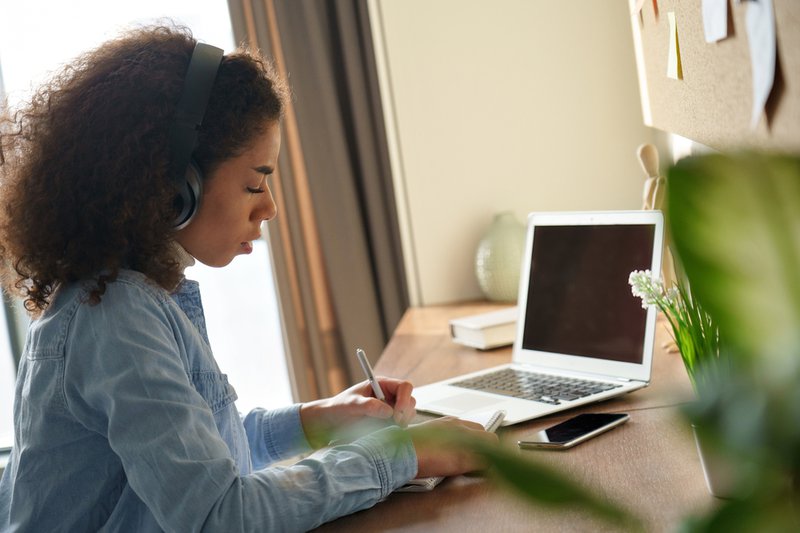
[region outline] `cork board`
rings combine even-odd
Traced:
[[[720,150],[748,147],[800,152],[800,0],[773,0],[777,43],[776,75],[772,91],[757,126],[751,129],[751,119],[753,95],[752,76],[746,19],[747,1],[728,0],[728,37],[715,43],[705,42],[700,0],[646,0],[640,13],[631,15],[645,125],[674,133]],[[675,15],[683,79],[672,79],[667,76],[670,36],[668,16],[671,11]],[[637,0],[629,0],[632,14]]]

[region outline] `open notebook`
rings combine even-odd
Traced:
[[[528,218],[525,252],[522,263],[518,301],[519,315],[511,363],[415,388],[416,410],[465,418],[476,412],[503,410],[506,414],[503,425],[512,424],[626,393],[648,385],[651,371],[656,313],[654,305],[642,310],[640,300],[632,295],[628,280],[633,270],[661,271],[664,217],[659,211],[611,211],[607,212],[567,212],[531,213]]]
[[[488,431],[495,432],[501,424],[506,412],[502,411],[490,411],[481,413],[475,413],[471,416],[462,418],[481,424]],[[445,479],[444,477],[429,477],[425,478],[420,478],[411,480],[405,485],[395,491],[397,492],[419,492],[430,491]]]

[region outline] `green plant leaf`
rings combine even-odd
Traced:
[[[700,302],[718,322],[723,339],[745,355],[780,359],[781,363],[796,365],[800,346],[800,210],[800,160],[791,156],[744,153],[735,155],[715,154],[686,158],[669,171],[669,206],[668,219],[678,257]]]
[[[641,522],[625,510],[600,496],[592,493],[564,475],[552,469],[500,447],[488,447],[480,444],[476,450],[486,457],[492,467],[493,475],[520,495],[531,502],[559,508],[573,507],[588,511],[612,524],[625,526],[633,530],[641,530]]]
[[[418,427],[414,431],[414,444],[437,445],[443,449],[456,448],[469,451],[484,458],[491,479],[497,483],[505,486],[528,502],[564,511],[578,511],[590,514],[614,526],[616,530],[645,531],[642,522],[635,514],[600,494],[593,492],[557,469],[531,459],[530,454],[523,454],[497,443],[488,443],[483,439],[465,436],[464,432],[438,427]],[[374,431],[377,427],[371,425],[357,425],[346,430],[341,429],[333,433],[324,428],[319,431],[320,440],[331,441],[329,445],[344,445]],[[388,447],[407,443],[408,434],[396,426],[384,427],[379,433]]]
[[[560,509],[578,509],[592,514],[619,528],[639,531],[643,530],[640,520],[634,515],[599,494],[594,494],[569,477],[553,468],[532,460],[527,456],[498,444],[488,444],[482,439],[465,437],[463,433],[440,428],[429,428],[415,433],[415,442],[420,440],[445,446],[453,446],[470,451],[484,458],[492,478],[530,502]]]

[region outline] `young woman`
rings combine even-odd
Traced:
[[[403,429],[415,414],[410,383],[388,378],[379,380],[388,403],[373,398],[365,382],[331,398],[269,411],[258,409],[241,418],[234,405],[235,392],[217,365],[209,348],[197,283],[183,279],[183,269],[195,260],[218,268],[251,251],[251,242],[259,238],[261,223],[277,215],[266,179],[276,169],[285,89],[259,56],[243,51],[216,58],[197,139],[182,143],[185,94],[194,94],[195,42],[187,30],[156,26],[131,32],[79,58],[42,88],[0,131],[0,246],[4,267],[3,286],[21,295],[33,317],[19,368],[14,408],[15,444],[0,485],[0,531],[175,531],[306,530],[328,520],[373,505],[414,476],[454,475],[477,468],[477,459],[465,451],[422,443],[420,426]],[[314,454],[292,467],[270,467],[271,463],[326,445],[332,432],[367,419],[394,420],[396,424]],[[443,419],[428,424],[490,441],[495,438],[472,423]],[[192,194],[199,197],[199,209],[186,215]],[[176,161],[188,145],[191,161]]]

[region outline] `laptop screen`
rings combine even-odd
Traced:
[[[650,269],[652,265],[655,231],[654,224],[543,226],[534,227],[533,243],[522,342],[523,349],[541,351],[637,364],[642,364],[647,315],[639,299],[632,295],[628,281],[631,271]]]

